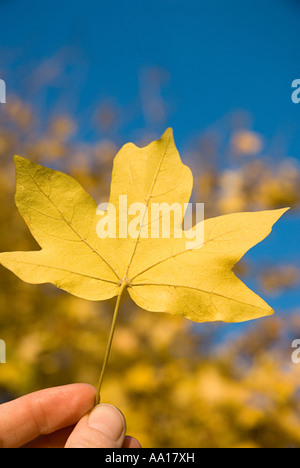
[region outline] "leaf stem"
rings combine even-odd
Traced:
[[[100,402],[100,393],[103,380],[105,372],[109,358],[111,348],[115,329],[118,315],[121,298],[123,292],[126,286],[126,283],[123,283],[120,288],[115,306],[110,332],[107,344],[103,363],[98,383],[97,388],[97,390],[95,400],[95,406],[99,404]]]

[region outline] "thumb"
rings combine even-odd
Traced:
[[[126,427],[125,419],[122,413],[116,407],[106,404],[100,404],[93,409],[90,413],[86,415],[78,422],[66,443],[65,448],[121,448],[125,439]]]

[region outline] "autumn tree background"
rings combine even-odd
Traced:
[[[241,279],[275,308],[275,316],[240,325],[212,324],[193,324],[187,320],[141,310],[127,297],[122,304],[110,360],[102,391],[103,400],[120,407],[126,416],[129,433],[137,437],[144,447],[300,447],[300,367],[291,362],[292,341],[300,337],[300,310],[293,300],[293,292],[300,288],[300,272],[298,252],[285,258],[288,245],[271,241],[264,255],[247,254],[234,270]],[[172,111],[172,103],[166,91],[172,78],[167,70],[159,66],[141,67],[139,79],[139,90],[134,102],[122,107],[114,97],[100,97],[95,107],[82,116],[73,116],[65,102],[76,94],[74,85],[66,96],[65,76],[72,67],[73,55],[61,48],[56,54],[40,62],[29,76],[14,63],[11,73],[18,77],[17,91],[8,93],[7,104],[0,106],[0,251],[36,249],[37,245],[14,205],[15,181],[13,155],[19,154],[36,162],[65,172],[76,178],[98,203],[108,200],[112,162],[119,148],[127,141],[125,128],[135,124],[137,113],[143,114],[144,124],[135,134],[135,143],[142,146],[159,136],[160,128],[167,127]],[[0,338],[5,340],[7,347],[7,363],[0,366],[0,397],[2,402],[42,388],[76,382],[97,383],[111,322],[114,300],[103,303],[80,300],[50,285],[36,286],[25,284],[8,271],[0,267]],[[284,220],[294,229],[293,236],[299,236],[300,178],[299,160],[289,154],[280,136],[275,133],[272,142],[265,135],[253,130],[255,119],[246,109],[238,110],[233,109],[207,128],[199,128],[178,147],[184,162],[191,167],[194,177],[193,201],[205,202],[205,217],[236,212],[291,207]],[[81,124],[90,128],[94,138],[82,134]],[[271,253],[275,245],[284,252],[278,256]],[[54,99],[56,105],[49,105],[49,95]]]

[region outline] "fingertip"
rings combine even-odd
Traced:
[[[98,404],[92,411],[89,416],[88,422],[88,426],[99,431],[103,433],[113,441],[116,442],[123,436],[124,439],[126,431],[126,423],[125,418],[123,414],[120,410],[113,406],[108,404]]]
[[[126,431],[126,422],[124,416],[121,411],[112,405],[104,404],[100,404],[95,407],[79,421],[74,430],[68,439],[65,446],[67,448],[121,448],[124,442]]]
[[[122,449],[123,448],[142,448],[142,447],[139,441],[135,438],[131,436],[126,436],[124,441]]]

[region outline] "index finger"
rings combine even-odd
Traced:
[[[93,386],[86,384],[72,384],[64,386],[55,387],[39,391],[29,394],[7,403],[0,405],[0,447],[7,448],[16,448],[21,446],[41,435],[49,434],[63,428],[77,423],[80,418],[90,410],[93,406],[96,391]]]

